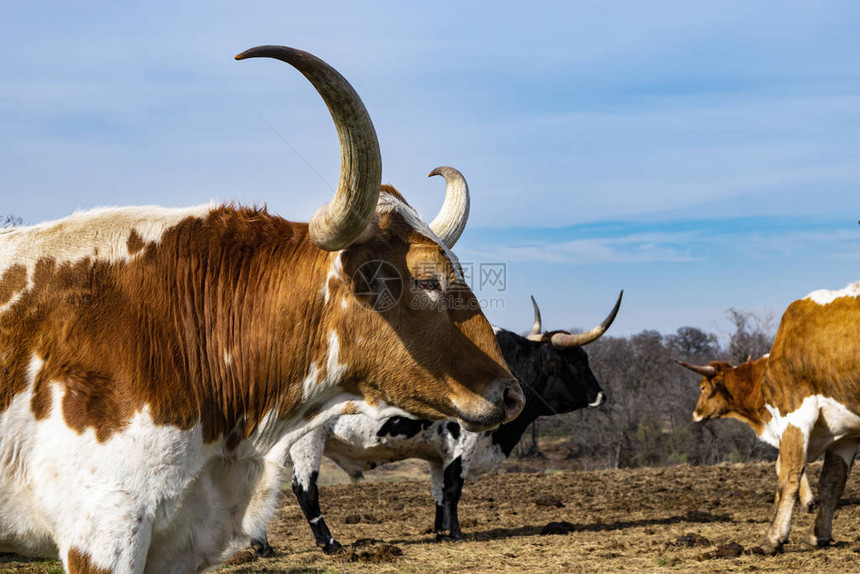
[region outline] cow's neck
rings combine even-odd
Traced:
[[[196,407],[206,442],[222,437],[230,447],[253,433],[264,417],[284,418],[301,405],[305,379],[326,360],[331,328],[324,324],[324,302],[321,290],[326,279],[331,255],[316,248],[307,237],[307,224],[294,224],[268,214],[241,209],[221,208],[204,220],[189,220],[168,231],[147,260],[145,255],[140,266],[130,265],[131,274],[137,268],[142,278],[158,276],[161,284],[149,294],[153,300],[142,303],[142,314],[148,313],[147,304],[167,311],[168,319],[163,340],[151,344],[166,347],[149,351],[172,359],[146,363],[146,353],[139,368],[154,380],[177,383]],[[253,216],[255,225],[247,225],[248,218]]]
[[[508,457],[522,437],[527,429],[541,414],[534,402],[541,399],[528,394],[525,407],[519,416],[511,422],[504,424],[500,426],[492,432],[492,437],[493,443],[499,446],[506,457]]]

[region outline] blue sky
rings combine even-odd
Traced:
[[[96,205],[131,204],[191,205],[214,199],[264,203],[288,219],[304,220],[329,197],[338,172],[337,138],[325,108],[304,78],[280,62],[233,61],[232,55],[257,44],[280,43],[312,51],[338,68],[357,88],[374,119],[383,152],[384,176],[430,219],[442,201],[443,185],[425,175],[437,165],[454,165],[468,177],[473,197],[470,225],[455,250],[467,262],[508,265],[505,289],[476,285],[481,297],[500,301],[486,311],[492,322],[520,331],[531,324],[530,294],[537,296],[548,328],[589,327],[601,319],[622,287],[626,300],[613,331],[622,336],[648,328],[668,333],[688,324],[725,335],[728,307],[780,313],[790,301],[818,288],[839,288],[860,278],[860,46],[856,32],[860,6],[851,2],[636,2],[432,3],[182,2],[73,3],[6,0],[0,6],[0,143],[0,214],[13,212],[32,224]],[[270,130],[269,125],[301,155],[300,159]]]

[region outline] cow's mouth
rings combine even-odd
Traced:
[[[471,418],[458,413],[457,419],[465,430],[472,432],[480,432],[492,430],[496,428],[504,422],[504,412],[500,409],[498,412],[481,418]]]
[[[525,404],[525,398],[519,385],[515,380],[503,382],[495,401],[490,401],[485,398],[480,401],[481,405],[477,410],[480,415],[455,406],[456,415],[465,429],[472,432],[479,432],[493,429],[504,423],[514,420],[521,412]]]

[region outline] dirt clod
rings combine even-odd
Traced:
[[[557,496],[550,494],[542,494],[535,499],[535,504],[539,506],[560,508],[564,508],[565,506],[561,499]]]
[[[744,554],[744,547],[736,542],[730,542],[730,543],[718,546],[716,550],[707,553],[700,556],[700,560],[717,559],[732,559],[740,557]]]
[[[713,544],[706,538],[696,533],[689,533],[679,537],[676,541],[677,546],[683,546],[691,548],[694,547],[707,547]]]
[[[381,544],[366,551],[350,553],[346,561],[350,562],[383,563],[394,561],[403,555],[403,550],[396,546],[389,544]]]

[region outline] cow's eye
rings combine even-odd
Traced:
[[[415,282],[415,286],[426,291],[441,292],[441,285],[438,279],[430,277],[432,278],[416,279]]]

